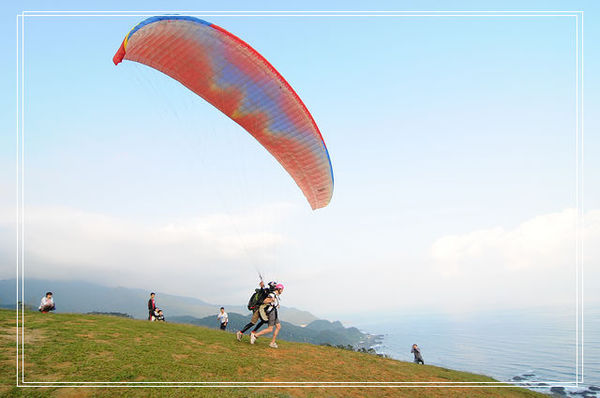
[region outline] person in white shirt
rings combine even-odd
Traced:
[[[53,293],[51,292],[47,292],[45,296],[41,299],[41,303],[39,307],[39,311],[43,313],[47,313],[50,311],[55,310],[55,305],[53,299]]]
[[[224,307],[222,307],[220,308],[220,312],[217,316],[217,318],[220,322],[220,328],[221,330],[225,330],[228,322],[228,314],[225,312]]]
[[[259,310],[261,319],[268,319],[268,327],[265,329],[257,333],[253,332],[251,334],[251,344],[254,344],[257,338],[262,335],[269,333],[273,330],[273,336],[269,346],[273,348],[279,348],[276,342],[276,338],[280,330],[281,326],[278,316],[278,310],[280,303],[280,299],[279,297],[282,293],[285,287],[281,284],[277,284],[274,292],[269,294],[269,295],[264,301]]]

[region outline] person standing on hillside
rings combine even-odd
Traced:
[[[53,293],[51,292],[47,292],[45,296],[41,299],[41,303],[39,307],[39,311],[43,313],[47,313],[51,311],[55,310],[55,305],[53,299]]]
[[[270,293],[268,297],[264,300],[264,304],[260,306],[259,312],[261,319],[268,319],[268,327],[265,329],[257,333],[251,331],[251,337],[250,341],[253,345],[258,337],[273,331],[273,336],[269,346],[272,348],[278,348],[276,341],[277,336],[281,328],[281,325],[278,316],[278,309],[280,305],[280,299],[279,297],[282,293],[285,287],[281,284],[276,284],[274,292]]]
[[[220,322],[220,328],[221,330],[225,330],[227,326],[228,322],[228,315],[225,311],[223,306],[222,308],[221,306],[219,314],[218,313],[217,318]]]
[[[259,318],[259,305],[252,309],[253,313],[250,322],[247,324],[240,330],[236,334],[237,341],[241,341],[242,337],[244,333],[258,322]],[[267,297],[269,293],[270,293],[274,290],[276,283],[274,282],[269,282],[267,288],[262,280],[261,280],[259,284],[260,288],[256,290],[256,294],[260,293],[263,297]],[[259,325],[262,326],[262,324]]]
[[[154,316],[154,312],[156,309],[155,297],[155,293],[153,291],[150,295],[150,298],[148,302],[148,309],[149,313],[148,320],[151,321],[152,321]]]
[[[424,363],[420,350],[417,345],[418,344],[413,344],[411,351],[414,355],[414,362],[418,364],[424,364]]]

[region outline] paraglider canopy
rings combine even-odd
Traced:
[[[320,132],[308,109],[290,85],[270,63],[247,43],[217,25],[190,16],[155,16],[142,21],[127,34],[113,59],[115,66],[123,60],[130,60],[150,66],[175,79],[210,103],[241,126],[272,154],[291,176],[302,191],[313,209],[322,208],[330,202],[333,192],[333,172],[328,152]]]

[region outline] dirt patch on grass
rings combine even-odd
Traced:
[[[25,382],[54,382],[61,381],[61,376],[54,373],[48,373],[48,368],[41,367],[36,364],[26,362],[25,367],[24,378]]]
[[[90,333],[82,334],[76,334],[77,337],[81,337],[90,338],[90,339],[95,338],[95,334],[91,332]]]
[[[72,362],[67,361],[60,363],[56,363],[56,361],[53,365],[53,368],[58,369],[64,369],[69,367],[72,366]]]
[[[172,354],[172,358],[177,361],[183,359],[189,358],[189,355],[185,354]]]
[[[188,341],[194,345],[199,345],[201,346],[205,344],[205,343],[199,340],[193,338],[189,338]]]
[[[10,334],[4,334],[0,335],[0,363],[10,368],[15,368],[16,354],[15,342],[16,340],[16,328],[10,328]]]
[[[76,321],[70,321],[67,323],[72,324],[76,324],[95,323],[98,321],[96,320],[81,318]]]
[[[101,351],[97,352],[94,352],[90,353],[89,358],[92,359],[96,359],[98,358],[106,360],[107,359],[114,359],[114,353],[109,351]]]
[[[252,381],[259,381],[256,377],[256,370],[254,367],[248,366],[239,366],[236,371],[237,376],[247,376],[252,375],[253,379]],[[244,380],[241,378],[239,378],[235,380]]]
[[[60,398],[82,398],[91,396],[92,392],[90,390],[83,388],[59,388],[54,392],[53,396]]]
[[[219,343],[214,343],[209,346],[210,348],[215,350],[215,352],[219,352],[220,354],[225,353],[230,353],[234,352],[233,350],[227,347],[226,347]]]
[[[0,341],[4,341],[8,340],[13,342],[15,341],[16,331],[16,327],[12,326],[14,327],[0,327]]]
[[[41,340],[45,337],[45,333],[40,329],[33,329],[25,328],[23,332],[24,336],[24,340],[25,344],[32,344],[36,343]]]

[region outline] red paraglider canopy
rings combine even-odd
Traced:
[[[128,33],[113,59],[115,64],[128,60],[142,63],[158,70],[175,79],[210,103],[241,126],[259,141],[278,161],[297,183],[313,209],[322,208],[330,202],[333,192],[333,175],[329,154],[317,125],[306,107],[294,90],[270,63],[255,50],[242,40],[218,26],[193,17],[181,16],[161,16],[148,18],[137,25]]]

